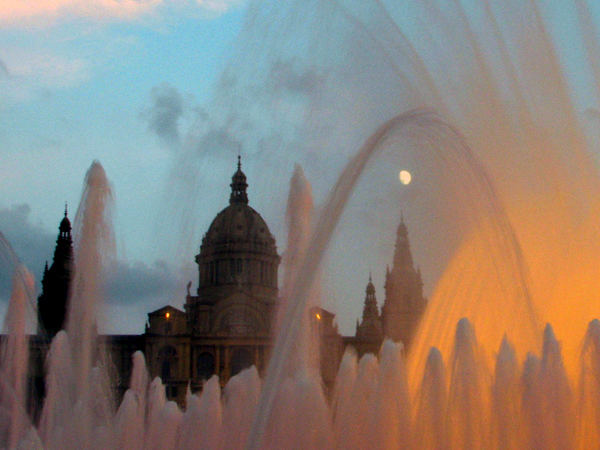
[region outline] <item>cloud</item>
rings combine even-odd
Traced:
[[[122,262],[118,262],[113,270],[107,275],[107,301],[112,304],[156,303],[152,299],[163,299],[165,305],[177,289],[179,277],[169,267],[164,261],[156,261],[150,266],[142,262],[135,262],[131,264]]]
[[[242,3],[245,0],[197,0],[197,4],[201,7],[210,11],[216,12],[223,13],[236,6]]]
[[[194,2],[189,0],[34,0],[8,0],[0,3],[0,23],[15,25],[29,25],[33,22],[45,25],[53,25],[58,19],[81,18],[94,21],[116,20],[125,21],[132,21],[152,14],[163,8],[175,7],[179,9],[192,7],[213,13],[224,13],[233,7],[241,4],[244,0],[198,0]]]
[[[190,278],[193,274],[172,270],[165,262],[157,261],[150,265],[140,262],[127,263],[122,261],[118,261],[107,274],[105,294],[108,306],[131,305],[139,305],[141,309],[169,303],[171,299],[183,300],[184,294],[180,296],[184,286],[182,277]],[[37,294],[41,289],[40,284],[45,262],[51,265],[57,234],[60,217],[57,217],[56,234],[43,229],[40,225],[31,224],[30,216],[31,210],[28,204],[20,204],[5,208],[0,208],[0,230],[18,257],[35,276]],[[0,305],[8,301],[12,283],[13,268],[0,239]]]
[[[79,58],[68,58],[56,55],[45,53],[24,52],[16,53],[11,59],[11,72],[14,77],[24,79],[38,85],[49,87],[68,87],[79,84],[89,78],[89,65],[86,60]]]
[[[179,91],[174,87],[165,82],[152,88],[150,95],[151,99],[151,104],[146,110],[142,112],[142,116],[148,123],[148,130],[154,133],[167,144],[173,144],[178,143],[180,139],[179,128],[179,121],[182,117],[186,108],[183,98]]]
[[[289,60],[278,59],[271,64],[269,76],[270,85],[277,91],[285,90],[293,93],[310,94],[314,93],[324,80],[315,72],[308,68],[300,70]]]
[[[0,230],[22,263],[33,273],[36,280],[41,278],[45,261],[52,258],[55,236],[45,230],[41,226],[32,224],[30,220],[30,207],[26,204],[20,204],[0,209]],[[4,259],[6,255],[2,255],[3,259],[0,268],[0,300],[5,301],[10,295],[12,271],[15,269]]]
[[[89,62],[81,58],[72,58],[53,54],[49,52],[39,51],[33,51],[26,49],[13,47],[4,49],[2,64],[5,70],[0,67],[0,99],[7,103],[11,101],[24,101],[29,100],[37,94],[50,92],[55,89],[62,89],[80,85],[88,80],[91,76],[91,66]],[[9,76],[2,76],[4,71]]]
[[[150,11],[162,2],[161,0],[41,0],[9,1],[0,4],[0,22],[17,23],[34,19],[55,19],[65,16],[76,16],[94,19],[132,19]]]
[[[215,155],[234,155],[242,150],[242,143],[231,134],[226,127],[221,127],[216,125],[209,129],[196,143],[196,148],[199,153],[210,151],[210,154]]]

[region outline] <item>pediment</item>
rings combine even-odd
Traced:
[[[213,333],[221,335],[247,336],[264,335],[268,334],[270,317],[268,317],[268,311],[258,303],[256,299],[243,293],[239,292],[225,299],[221,300],[216,308],[215,315],[215,319],[213,323]]]

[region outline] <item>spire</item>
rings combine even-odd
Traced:
[[[415,269],[409,243],[408,231],[402,214],[397,230],[393,264],[391,269],[386,273],[385,296],[381,314],[385,336],[397,342],[404,342],[405,348],[409,348],[418,324],[425,309],[427,301],[423,296],[423,284],[421,279],[420,270]]]
[[[365,292],[366,292],[363,309],[362,319],[359,325],[357,322],[357,327],[356,336],[363,337],[370,336],[374,338],[380,338],[382,335],[382,329],[376,297],[375,288],[372,282],[372,277],[370,272]]]
[[[237,203],[241,203],[248,204],[248,199],[246,189],[248,185],[246,181],[246,177],[241,168],[241,157],[242,156],[238,155],[238,159],[237,170],[234,174],[232,178],[232,182],[230,185],[231,189],[232,189],[230,197],[230,204]]]
[[[60,223],[59,228],[59,234],[57,242],[58,244],[58,240],[66,240],[71,241],[71,224],[68,218],[68,210],[67,203],[65,203],[64,217]]]
[[[393,264],[393,268],[397,270],[399,268],[414,270],[413,261],[408,238],[408,231],[404,221],[403,214],[401,214],[401,219],[397,231]]]
[[[362,317],[363,321],[373,318],[378,318],[379,314],[377,304],[375,288],[372,282],[371,273],[369,276],[369,281],[367,284],[365,292],[366,292]]]
[[[64,216],[61,221],[52,263],[49,268],[46,261],[42,283],[42,292],[38,299],[38,319],[39,331],[47,334],[52,338],[64,325],[70,288],[71,277],[73,269],[73,251],[71,231],[71,226],[68,216],[67,206],[65,206]]]
[[[372,277],[370,272],[369,274],[369,280],[367,284],[366,289],[367,298],[365,301],[369,298],[372,297],[374,300],[375,296],[375,288],[372,282]]]

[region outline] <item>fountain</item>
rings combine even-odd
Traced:
[[[251,3],[237,54],[225,74],[248,73],[253,81],[281,71],[286,58],[317,75],[310,79],[292,64],[289,83],[310,80],[304,104],[277,113],[284,128],[291,123],[307,132],[289,139],[302,151],[317,146],[328,156],[343,155],[348,160],[311,227],[312,197],[298,169],[289,203],[289,256],[283,292],[286,298],[269,368],[262,381],[253,367],[232,378],[222,391],[216,378],[209,379],[200,395],[188,393],[185,412],[167,399],[160,379],[149,380],[143,354],[135,353],[130,386],[116,409],[109,388],[107,363],[94,344],[95,311],[101,298],[101,266],[112,257],[113,242],[106,216],[110,190],[101,166],[95,162],[89,170],[78,216],[77,273],[68,328],[53,340],[48,361],[47,396],[39,423],[33,426],[24,411],[23,382],[26,371],[25,318],[32,285],[24,269],[17,270],[6,329],[11,336],[3,343],[0,393],[1,445],[12,448],[401,448],[599,448],[600,440],[600,291],[598,222],[600,181],[593,155],[597,149],[587,115],[579,113],[598,92],[597,83],[574,82],[568,75],[575,63],[565,58],[565,45],[555,33],[551,13],[534,0],[443,4],[434,0],[407,2],[395,6],[381,1],[294,1],[281,5],[276,0]],[[429,179],[415,214],[428,237],[441,269],[424,318],[408,356],[401,345],[386,340],[378,356],[344,354],[333,391],[325,394],[311,359],[304,320],[320,265],[347,210],[367,183],[400,153],[407,153]],[[230,116],[234,108],[252,115],[272,99],[267,88],[264,99],[245,98],[244,79],[219,86],[214,114],[247,140],[250,150],[255,143]],[[600,49],[590,8],[584,0],[574,0],[564,7],[581,29],[581,44],[591,80],[600,80]],[[3,238],[3,255],[9,254]],[[334,29],[338,39],[328,39]]]

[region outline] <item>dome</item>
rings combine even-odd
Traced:
[[[230,204],[217,215],[211,224],[202,241],[201,252],[211,246],[213,250],[219,251],[224,244],[227,250],[239,250],[244,251],[253,246],[255,250],[262,249],[268,249],[267,253],[276,253],[275,246],[275,240],[271,234],[265,221],[248,203],[246,177],[241,168],[241,160],[238,155],[237,170],[232,177]],[[231,243],[238,243],[242,246],[237,245],[232,249]]]
[[[247,334],[267,336],[270,329],[270,319],[273,315],[274,308],[278,300],[278,268],[280,260],[276,248],[276,243],[265,221],[258,212],[248,205],[246,176],[241,169],[241,163],[238,156],[238,167],[232,178],[229,205],[218,213],[204,235],[199,253],[195,258],[198,268],[198,285],[197,296],[187,295],[186,308],[191,316],[190,322],[195,333],[205,333],[209,331],[222,335],[232,335]]]
[[[233,243],[247,243],[262,246],[272,247],[275,252],[275,240],[271,234],[267,225],[263,218],[251,207],[243,203],[232,203],[218,214],[211,224],[202,241],[202,247],[225,245]]]

